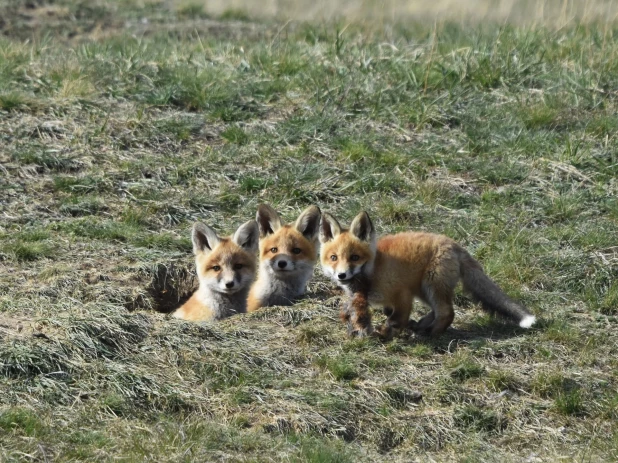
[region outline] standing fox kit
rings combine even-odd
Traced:
[[[385,236],[376,241],[375,230],[367,212],[361,212],[352,222],[349,230],[343,229],[334,217],[326,213],[322,215],[320,227],[321,263],[324,272],[345,290],[350,299],[342,311],[342,318],[347,321],[351,334],[366,335],[372,332],[369,303],[382,305],[387,316],[386,324],[377,328],[377,334],[388,339],[407,326],[422,334],[439,335],[450,326],[454,318],[453,301],[455,287],[461,279],[465,290],[481,302],[484,309],[504,316],[518,323],[520,327],[528,328],[535,322],[535,318],[526,308],[507,297],[502,291],[484,272],[480,264],[461,246],[447,236],[418,232],[409,232]],[[431,307],[431,311],[417,323],[409,319],[415,297]]]
[[[199,287],[190,299],[172,315],[176,318],[192,321],[216,320],[228,317],[234,314],[246,312],[246,301],[250,286],[255,279],[256,265],[256,258],[255,253],[258,246],[258,227],[256,222],[252,220],[240,226],[233,236],[226,238],[220,238],[213,229],[201,223],[195,223],[192,233],[193,248],[195,256]]]
[[[279,215],[272,207],[263,204],[258,207],[256,218],[260,232],[259,253],[259,267],[257,280],[253,285],[249,294],[247,305],[248,311],[254,311],[262,307],[277,305],[291,305],[295,299],[304,294],[308,280],[311,278],[317,258],[318,239],[317,239],[321,213],[317,206],[311,206],[303,211],[294,224],[282,225]]]

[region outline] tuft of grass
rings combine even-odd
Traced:
[[[329,344],[333,341],[330,336],[326,331],[309,327],[301,327],[299,333],[297,337],[298,342],[302,344],[323,344],[321,345]]]
[[[546,322],[543,335],[548,340],[574,345],[578,343],[580,339],[580,334],[577,329],[576,329],[564,319],[554,319]]]
[[[20,341],[10,345],[4,345],[0,346],[0,360],[3,362],[0,365],[0,373],[9,378],[32,378],[42,375],[53,374],[56,378],[61,380],[69,377],[73,369],[69,361],[67,353],[63,344],[57,344],[45,345],[34,342],[28,342]]]
[[[609,286],[607,290],[600,301],[599,307],[599,311],[603,314],[608,315],[618,315],[618,281],[613,281]]]
[[[108,207],[102,199],[97,197],[91,197],[71,196],[62,202],[59,208],[59,212],[66,215],[75,217],[84,216],[92,216],[104,211],[108,210]]]
[[[351,361],[351,357],[347,356],[339,356],[334,358],[320,357],[316,362],[318,366],[328,371],[336,380],[343,381],[348,381],[358,377],[358,373],[355,365]]]
[[[346,463],[356,461],[357,455],[353,452],[344,448],[341,444],[335,441],[322,440],[306,438],[300,441],[298,454],[297,458],[299,462],[314,463]]]
[[[496,392],[500,392],[506,390],[515,391],[519,390],[521,386],[520,382],[512,372],[503,370],[499,370],[495,371],[491,371],[488,376],[487,383],[490,389]]]
[[[520,112],[524,125],[529,130],[550,129],[555,122],[557,115],[557,111],[550,107],[543,105],[538,105],[530,107],[522,108]]]
[[[4,92],[0,94],[0,110],[9,111],[30,110],[34,110],[38,109],[42,105],[34,99],[21,93],[17,92]]]
[[[548,372],[541,372],[534,377],[531,384],[532,390],[543,397],[555,398],[561,395],[566,394],[579,389],[579,385],[573,380],[564,376],[560,371],[550,371]]]
[[[191,1],[189,2],[182,3],[178,6],[176,11],[179,17],[184,18],[208,18],[209,16],[205,9],[205,2],[199,2]]]
[[[125,399],[121,394],[115,392],[103,393],[99,399],[99,406],[106,412],[110,413],[115,416],[128,416],[132,411],[132,407]]]
[[[241,21],[246,22],[251,20],[250,16],[245,10],[237,8],[229,8],[222,12],[219,19],[230,21]]]
[[[56,229],[80,238],[116,241],[126,242],[137,235],[139,227],[131,223],[108,221],[101,221],[90,218],[82,218],[56,225]]]
[[[370,160],[374,155],[374,153],[370,146],[365,143],[361,141],[356,141],[348,139],[345,139],[340,142],[340,146],[341,154],[342,158],[350,161],[351,162],[359,162],[365,160]]]
[[[2,244],[0,248],[3,252],[14,257],[17,260],[23,262],[29,262],[52,257],[56,254],[56,248],[50,243],[46,241],[33,240],[29,239],[24,239],[16,241],[8,241]]]
[[[428,358],[433,354],[434,350],[431,345],[425,344],[416,344],[410,349],[406,351],[412,356],[420,358]]]
[[[508,423],[505,417],[499,415],[496,411],[479,407],[475,405],[466,405],[455,410],[453,417],[455,425],[470,431],[490,433],[497,433],[503,431],[506,427]]]
[[[396,386],[386,387],[385,391],[388,396],[392,406],[399,408],[405,408],[409,404],[414,403],[418,403],[422,398],[421,392],[416,391],[412,391],[406,388],[398,387]]]
[[[580,389],[574,389],[567,391],[557,394],[554,400],[554,405],[557,411],[562,414],[579,416],[584,414],[585,410],[583,397]]]
[[[473,378],[477,378],[483,376],[485,373],[485,368],[473,358],[464,357],[462,358],[456,358],[450,362],[450,374],[451,378],[461,381],[464,381]]]
[[[39,146],[26,149],[13,153],[12,158],[25,165],[32,164],[45,167],[45,168],[50,170],[60,172],[70,172],[80,170],[80,164],[75,158],[58,155],[55,150],[49,150]]]
[[[164,233],[140,235],[131,238],[130,241],[134,246],[155,249],[175,250],[187,252],[191,251],[192,245],[191,239],[186,237],[182,238],[179,238],[173,235]]]
[[[221,137],[228,141],[228,142],[240,145],[244,145],[248,143],[249,137],[247,133],[243,129],[239,127],[234,126],[227,129],[221,133]]]
[[[54,178],[54,190],[58,192],[64,192],[79,195],[84,195],[95,192],[101,192],[106,189],[105,180],[91,176],[86,176],[82,178],[78,178],[70,176],[58,176]]]
[[[39,415],[34,410],[18,407],[15,407],[0,411],[0,429],[7,433],[16,433],[31,437],[35,437],[43,431],[44,425]]]
[[[124,210],[121,216],[121,220],[128,225],[135,227],[147,227],[150,223],[150,214],[145,210],[139,208],[129,207]]]

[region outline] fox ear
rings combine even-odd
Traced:
[[[258,248],[259,233],[257,221],[251,220],[240,226],[235,233],[233,237],[233,241],[240,246],[246,250],[255,252]]]
[[[278,213],[270,206],[266,204],[259,204],[256,216],[256,220],[258,224],[260,236],[263,237],[273,233],[277,231],[281,226],[281,222]]]
[[[352,235],[363,241],[371,242],[375,236],[375,231],[371,220],[367,212],[363,211],[355,217],[351,224],[350,229]]]
[[[321,218],[319,236],[320,242],[323,243],[330,241],[336,237],[341,233],[341,227],[337,220],[331,215],[327,213],[322,213]]]
[[[295,228],[305,236],[310,242],[316,239],[318,234],[321,214],[320,209],[316,206],[310,206],[301,213],[295,224]]]
[[[193,249],[195,255],[204,252],[208,253],[220,243],[220,239],[214,230],[203,223],[198,222],[193,225],[192,235]]]

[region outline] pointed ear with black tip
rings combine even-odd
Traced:
[[[233,241],[238,245],[247,251],[254,252],[258,250],[259,232],[257,221],[251,220],[240,226],[235,233],[233,237]]]
[[[256,220],[258,224],[260,236],[263,237],[271,234],[276,232],[281,226],[281,221],[277,212],[270,206],[266,204],[259,204],[256,216]]]
[[[356,216],[352,222],[350,228],[350,233],[362,241],[370,242],[374,240],[375,235],[375,231],[371,220],[367,212],[363,211]]]
[[[332,240],[338,236],[341,232],[341,227],[338,221],[331,215],[327,213],[322,213],[321,218],[319,234],[319,238],[321,243],[325,243]]]
[[[195,255],[203,252],[208,253],[212,251],[219,243],[220,239],[214,230],[203,223],[198,222],[193,225],[192,235],[193,249]]]
[[[310,206],[301,213],[295,224],[295,228],[301,233],[310,241],[316,240],[318,234],[321,215],[320,209],[316,206]]]

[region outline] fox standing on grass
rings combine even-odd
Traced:
[[[251,312],[263,307],[278,305],[291,305],[297,298],[305,293],[307,283],[313,274],[313,270],[317,260],[318,242],[318,233],[321,214],[319,208],[315,206],[311,206],[304,210],[294,224],[282,225],[279,215],[271,206],[263,204],[258,207],[256,218],[260,232],[259,253],[260,262],[257,281],[253,285],[250,291],[247,304],[247,310]]]
[[[334,217],[324,212],[320,225],[321,261],[323,270],[345,290],[350,299],[342,311],[342,317],[348,324],[350,334],[367,335],[372,333],[369,303],[382,304],[387,318],[386,323],[377,328],[377,334],[387,339],[397,334],[403,328],[409,327],[422,334],[439,335],[451,325],[454,317],[453,300],[455,287],[461,279],[465,289],[481,302],[484,309],[504,316],[518,323],[520,327],[529,328],[535,321],[535,317],[523,306],[507,297],[502,291],[484,272],[480,264],[461,246],[447,236],[418,232],[409,232],[385,236],[376,241],[375,231],[368,214],[362,211],[352,222],[349,230],[343,229]],[[409,320],[415,297],[430,306],[432,310],[417,323]]]
[[[246,301],[250,286],[255,278],[257,264],[255,255],[258,245],[258,224],[252,220],[239,227],[232,237],[226,238],[219,238],[213,229],[201,223],[195,223],[192,233],[193,248],[196,259],[196,267],[199,280],[199,288],[188,301],[172,314],[176,318],[191,321],[219,320],[235,314],[246,312]]]

